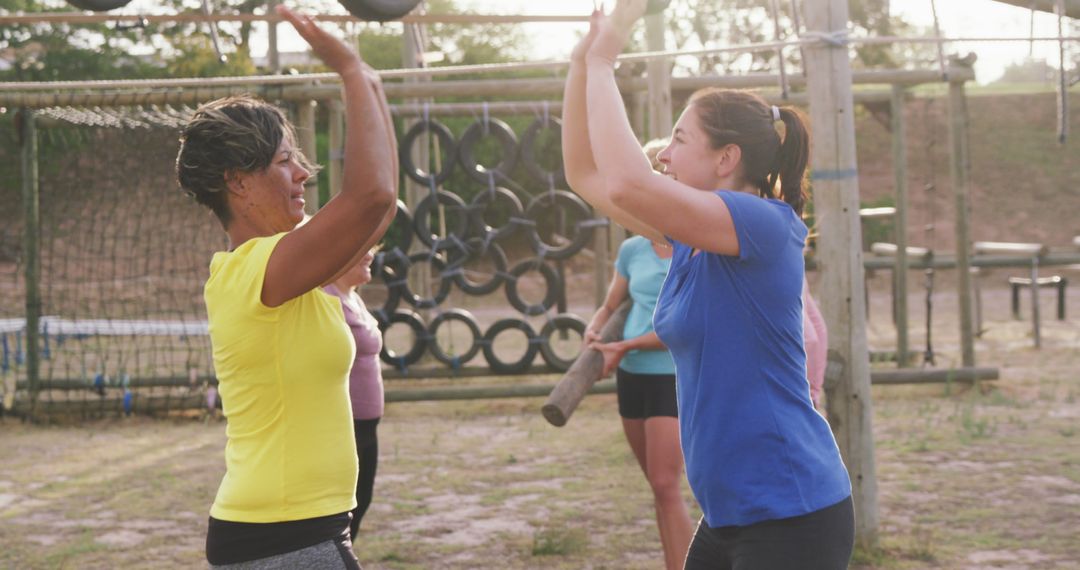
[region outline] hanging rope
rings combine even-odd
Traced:
[[[949,78],[944,55],[944,49],[939,19],[936,7],[936,0],[930,0],[930,4],[933,17],[934,33],[934,37],[938,39],[937,46],[937,55],[939,67],[943,81],[948,81]]]

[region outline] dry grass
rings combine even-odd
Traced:
[[[659,568],[662,562],[648,488],[621,435],[613,396],[590,396],[566,428],[549,427],[538,413],[540,399],[390,405],[380,429],[382,456],[375,501],[356,549],[366,569],[477,568]],[[976,391],[964,386],[874,387],[881,540],[880,549],[858,552],[854,567],[870,569],[1080,568],[1080,427],[1080,385],[1076,384],[1080,322],[1044,322],[1044,349],[1031,349],[1030,323],[1008,320],[1006,291],[990,288],[985,294],[988,329],[978,345],[980,364],[1002,366],[1002,379]],[[8,420],[0,424],[0,568],[201,568],[207,509],[223,471],[224,423],[204,418],[157,420],[130,418],[66,426],[31,426]],[[884,295],[876,294],[871,311],[870,341],[875,348],[889,348],[892,334]],[[955,363],[955,323],[938,318],[934,335],[941,364]],[[948,293],[941,293],[936,311],[947,318],[954,314]],[[922,335],[913,332],[912,345],[922,346]],[[919,328],[921,316],[913,310],[912,327]]]

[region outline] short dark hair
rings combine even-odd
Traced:
[[[227,203],[227,177],[232,172],[256,172],[267,168],[272,162],[282,140],[297,141],[294,129],[280,108],[248,95],[239,95],[219,99],[200,106],[182,130],[176,164],[177,177],[181,189],[200,203],[210,208],[225,227],[232,219]],[[294,155],[301,164],[313,171],[300,150],[296,148]]]

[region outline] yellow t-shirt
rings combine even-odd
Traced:
[[[261,292],[268,258],[283,234],[248,240],[232,252],[217,252],[211,261],[210,275],[204,290],[214,362],[227,425],[226,471],[210,513],[212,517],[225,521],[259,523],[298,520],[346,512],[354,508],[358,463],[354,442],[347,380],[356,349],[338,300],[316,288],[273,309],[261,303]]]

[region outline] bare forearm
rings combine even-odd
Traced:
[[[353,73],[343,77],[346,109],[346,143],[341,195],[360,198],[369,204],[380,206],[376,220],[381,219],[385,211],[393,205],[396,197],[396,175],[397,151],[393,133],[388,118],[388,111],[380,82],[373,71],[367,70],[360,73]]]
[[[666,350],[667,348],[659,338],[655,332],[650,332],[645,334],[622,341],[621,341],[627,351],[632,350]]]
[[[588,126],[593,156],[600,174],[609,185],[628,184],[654,175],[651,165],[641,149],[630,125],[623,102],[615,81],[613,68],[609,63],[591,58],[588,65],[587,85]]]

